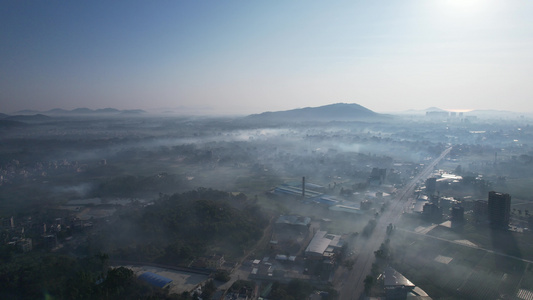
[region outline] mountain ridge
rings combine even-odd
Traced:
[[[331,121],[364,121],[385,119],[391,116],[377,113],[356,103],[336,103],[317,107],[307,107],[281,111],[270,111],[257,114],[254,114],[244,117],[245,120],[250,121],[293,122],[312,121],[330,122]]]
[[[23,110],[15,112],[15,114],[23,115],[38,114],[61,115],[80,115],[103,114],[139,114],[146,113],[146,111],[139,109],[120,110],[115,108],[91,109],[84,107],[76,108],[71,110],[67,110],[59,108],[56,108],[45,111],[29,110]]]

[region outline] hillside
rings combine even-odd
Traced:
[[[29,123],[36,122],[43,122],[50,121],[52,118],[48,116],[41,114],[36,114],[32,115],[18,115],[10,116],[3,119],[5,120],[21,122]]]
[[[376,113],[360,105],[353,103],[339,103],[317,107],[308,107],[284,111],[270,112],[265,112],[260,114],[256,114],[245,117],[245,121],[261,121],[284,122],[306,122],[317,121],[321,122],[342,121],[374,121],[388,118],[388,116]]]

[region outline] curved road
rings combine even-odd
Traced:
[[[351,271],[345,271],[339,276],[343,278],[342,282],[337,282],[336,287],[340,293],[339,300],[349,300],[362,298],[364,290],[364,280],[366,276],[370,274],[372,265],[375,259],[374,251],[378,250],[386,235],[386,228],[388,224],[397,222],[405,209],[409,204],[408,200],[413,194],[418,182],[427,179],[437,164],[451,151],[452,146],[443,151],[440,155],[429,164],[405,186],[399,191],[389,207],[378,220],[377,225],[371,235],[361,247],[355,263]]]

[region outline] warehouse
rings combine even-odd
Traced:
[[[157,274],[150,272],[145,272],[139,276],[139,279],[143,280],[151,285],[156,287],[163,288],[169,285],[172,281],[172,279],[167,278]]]

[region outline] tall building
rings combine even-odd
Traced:
[[[451,221],[454,222],[463,222],[464,220],[464,209],[462,206],[456,205],[451,208]]]
[[[488,201],[486,200],[475,200],[473,204],[473,208],[474,218],[477,222],[486,222],[488,219]]]
[[[429,221],[439,223],[437,222],[441,222],[442,216],[442,209],[435,204],[433,203],[426,203],[423,207],[423,216]]]
[[[386,178],[387,169],[382,169],[374,167],[372,170],[370,175],[367,181],[370,184],[376,186],[378,186],[384,183]]]
[[[432,195],[435,193],[436,189],[436,179],[437,178],[434,177],[426,179],[426,191],[427,195]]]
[[[495,227],[504,228],[508,226],[510,217],[510,210],[511,198],[509,194],[499,193],[494,191],[490,191],[488,198],[488,215],[490,226]]]

